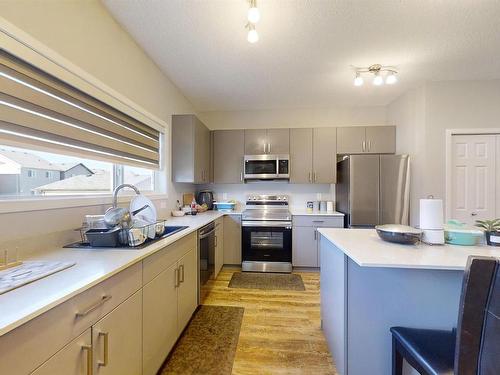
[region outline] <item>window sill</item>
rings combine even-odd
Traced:
[[[26,198],[24,199],[0,199],[0,214],[5,214],[9,213],[47,210],[94,206],[105,205],[111,206],[112,202],[112,195],[107,193],[106,195],[92,196],[77,196],[55,197]],[[166,193],[145,193],[143,194],[152,200],[167,199],[168,197]],[[128,194],[118,195],[118,203],[128,203],[135,195]]]

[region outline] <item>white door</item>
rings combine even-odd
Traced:
[[[476,220],[491,219],[495,217],[496,198],[495,194],[496,174],[495,168],[496,160],[496,135],[454,135],[452,138],[452,218],[473,225]]]

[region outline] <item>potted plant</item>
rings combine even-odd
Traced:
[[[487,244],[491,246],[500,246],[500,218],[490,220],[476,220],[476,226],[481,228],[485,230]]]

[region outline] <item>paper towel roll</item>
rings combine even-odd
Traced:
[[[441,199],[420,199],[420,229],[444,229],[443,222],[443,203]]]
[[[333,201],[327,201],[327,211],[331,212],[334,211],[334,206]]]

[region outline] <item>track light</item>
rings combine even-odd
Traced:
[[[362,86],[364,84],[364,80],[363,77],[361,77],[359,73],[356,73],[356,76],[354,80],[354,85],[357,86]]]
[[[391,85],[397,83],[397,78],[394,72],[390,72],[387,76],[385,82],[387,84]]]
[[[252,43],[252,44],[256,43],[259,39],[259,36],[253,24],[250,24],[248,28],[250,28],[249,29],[247,37],[248,42]]]
[[[257,7],[257,3],[256,0],[250,0],[249,3],[250,3],[250,7],[248,11],[247,18],[249,23],[256,24],[260,21],[260,13]]]
[[[373,85],[378,86],[383,85],[384,81],[383,79],[377,71],[373,79]]]

